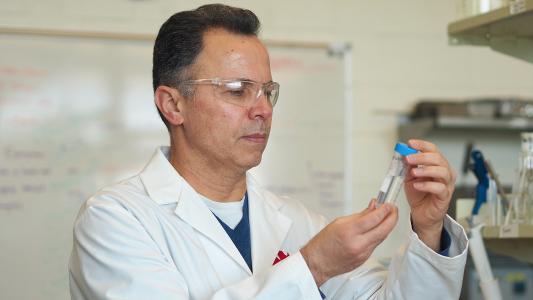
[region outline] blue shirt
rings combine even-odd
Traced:
[[[250,224],[249,222],[248,195],[246,191],[243,206],[243,217],[234,229],[232,229],[222,221],[219,217],[214,214],[217,219],[228,235],[233,242],[252,272],[253,272],[252,265],[251,247]]]

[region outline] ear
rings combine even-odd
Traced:
[[[154,95],[154,99],[155,103],[159,110],[170,124],[177,126],[182,124],[184,122],[184,118],[182,109],[183,105],[183,101],[185,100],[181,94],[177,89],[166,86],[160,85],[156,90]]]

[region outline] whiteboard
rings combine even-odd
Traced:
[[[155,109],[151,84],[151,67],[152,42],[115,40],[90,38],[0,35],[0,180],[0,299],[69,299],[67,266],[72,244],[72,225],[81,203],[101,188],[138,173],[150,158],[157,145],[168,145],[167,132]],[[281,83],[280,100],[275,108],[271,138],[260,166],[252,170],[261,183],[278,194],[298,198],[312,208],[331,218],[343,213],[344,141],[343,63],[339,57],[329,55],[325,49],[270,47],[274,80]]]

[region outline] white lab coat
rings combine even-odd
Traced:
[[[220,300],[239,299],[322,299],[312,275],[299,251],[326,223],[324,218],[308,210],[298,201],[279,198],[260,187],[251,177],[247,175],[253,270],[253,274],[231,240],[196,192],[175,170],[167,160],[168,148],[159,148],[143,171],[138,175],[97,193],[83,205],[74,225],[74,243],[69,265],[71,298],[76,299],[216,299]],[[411,232],[405,248],[393,258],[388,271],[372,259],[353,271],[331,279],[319,288],[330,299],[458,299],[466,259],[467,239],[462,228],[448,217],[444,224],[453,239],[449,257],[442,257],[427,247]],[[280,250],[290,254],[287,258],[272,266]]]

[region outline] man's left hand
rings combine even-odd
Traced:
[[[443,226],[443,222],[447,212],[454,189],[456,174],[450,167],[448,162],[435,145],[429,142],[421,140],[410,140],[407,145],[421,152],[409,155],[405,159],[409,166],[405,180],[405,190],[406,196],[411,208],[411,217],[413,229],[424,243],[433,250],[438,252],[440,249],[440,242]]]

